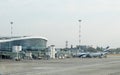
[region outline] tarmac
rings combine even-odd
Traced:
[[[58,59],[42,60],[24,60],[20,61],[8,60],[0,60],[0,71],[1,75],[120,75],[120,56],[115,56],[111,55],[113,56],[109,56],[106,58],[74,58]]]

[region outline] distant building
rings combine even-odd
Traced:
[[[47,46],[47,39],[43,37],[39,37],[29,36],[24,36],[20,37],[11,37],[13,38],[9,37],[0,37],[0,51],[7,51],[12,52],[13,47],[16,46],[21,46],[22,47],[22,51],[37,51],[44,50]]]

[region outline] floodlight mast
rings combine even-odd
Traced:
[[[11,41],[13,37],[13,21],[10,22],[11,26]],[[16,60],[19,60],[19,51],[16,52],[16,58],[17,56]],[[10,44],[11,50],[12,52],[12,40]]]
[[[79,48],[81,44],[81,21],[83,20],[78,20],[79,24]]]
[[[11,39],[13,35],[13,22],[12,21],[10,22],[11,26]]]
[[[10,22],[11,26],[11,34],[10,39],[12,39],[13,35],[13,22],[12,21]],[[11,42],[9,47],[11,48],[9,48],[12,52],[12,42]]]

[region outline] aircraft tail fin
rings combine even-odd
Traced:
[[[107,46],[104,51],[105,52],[111,52],[109,50],[109,46]]]

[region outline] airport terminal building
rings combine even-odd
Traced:
[[[9,37],[0,37],[0,51],[3,51],[12,52],[13,47],[16,46],[21,46],[22,47],[22,51],[37,51],[44,50],[47,46],[47,38],[43,37],[39,37],[27,36],[24,36],[20,37],[11,37],[13,38]]]

